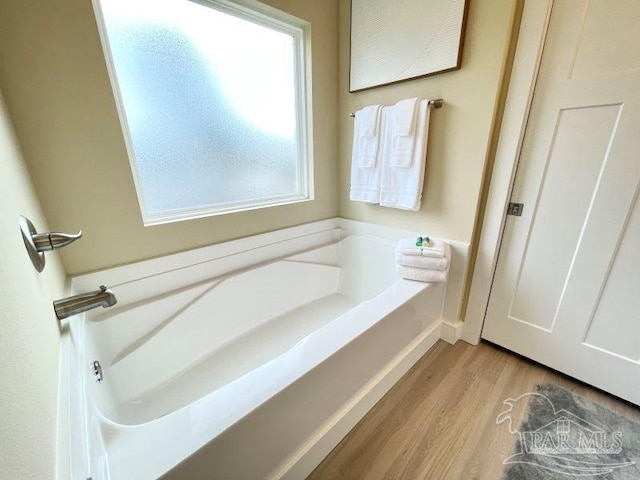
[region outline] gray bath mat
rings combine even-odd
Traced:
[[[640,425],[567,390],[552,384],[536,385],[534,391],[513,399],[505,400],[505,409],[497,418],[497,424],[506,422],[517,440],[512,454],[506,461],[502,480],[594,479],[601,480],[640,480]],[[514,425],[511,419],[512,408],[519,402],[529,402],[521,427]]]

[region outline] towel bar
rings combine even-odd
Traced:
[[[439,99],[429,100],[429,105],[433,105],[434,108],[440,108],[443,106],[443,102],[444,103],[442,98]],[[351,117],[355,117],[355,112],[352,112],[348,114]]]

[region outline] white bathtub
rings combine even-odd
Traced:
[[[109,284],[119,300],[114,308],[95,310],[70,322],[70,478],[112,479],[193,478],[303,478],[384,392],[437,340],[445,286],[398,280],[394,272],[394,242],[332,228],[279,241],[271,234],[241,241],[203,250],[93,274],[73,280],[77,290],[83,291],[94,282]],[[95,382],[90,367],[96,360],[102,366],[103,382]]]

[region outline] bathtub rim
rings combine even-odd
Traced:
[[[320,221],[219,243],[121,265],[106,269],[82,274],[70,278],[73,291],[81,291],[94,289],[96,285],[104,284],[110,287],[164,274],[179,271],[218,260],[248,252],[257,253],[256,263],[261,263],[276,259],[296,252],[321,246],[339,240],[342,229],[338,218]],[[290,241],[300,242],[294,251],[286,247]]]

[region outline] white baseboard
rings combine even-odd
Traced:
[[[441,331],[441,339],[452,345],[456,343],[461,337],[463,329],[464,323],[459,321],[452,323],[447,321],[443,321]]]
[[[348,402],[322,425],[315,433],[272,472],[266,478],[270,480],[282,479],[291,480],[305,479],[331,451],[365,415],[388,391],[426,352],[430,350],[441,337],[441,329],[443,322],[438,320],[411,343],[390,362]]]

